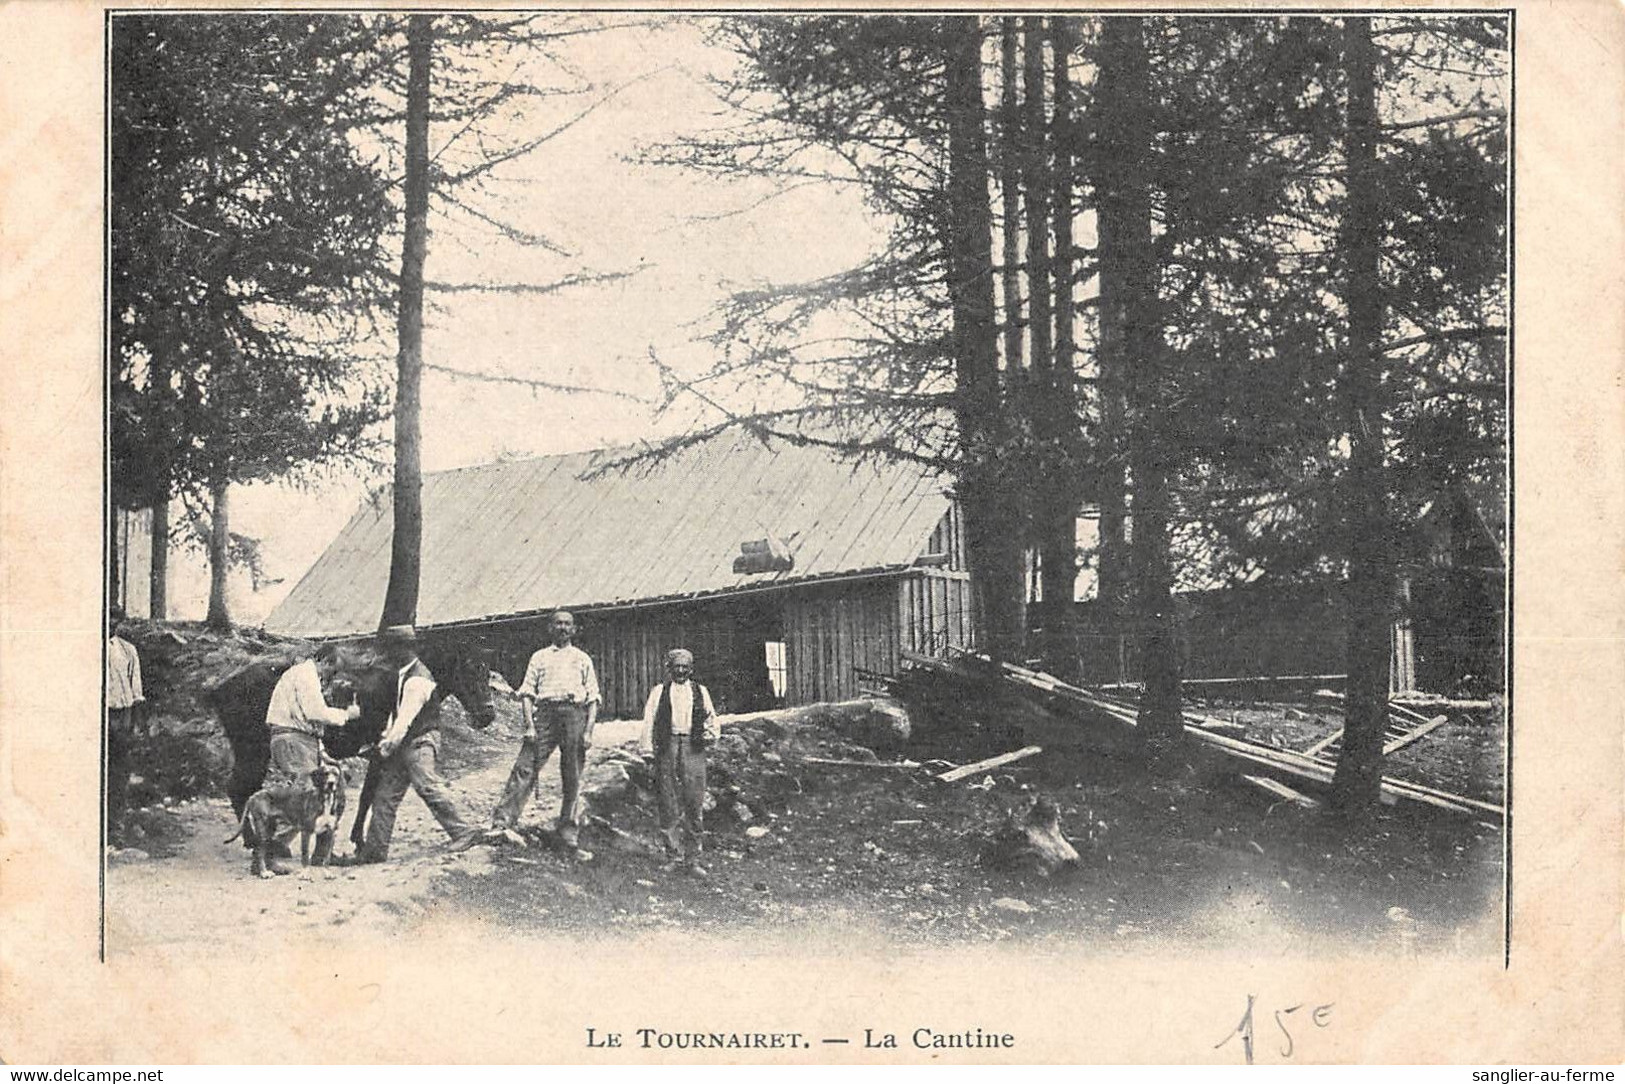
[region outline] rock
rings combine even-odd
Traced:
[[[595,806],[613,805],[625,801],[629,794],[635,789],[626,765],[616,761],[607,760],[598,762],[587,769],[582,780],[582,791]]]
[[[148,852],[139,848],[129,847],[128,848],[114,849],[109,855],[110,861],[123,862],[137,862],[150,860],[150,856]]]
[[[1058,811],[1053,802],[1043,797],[1037,797],[1023,815],[1011,810],[1002,825],[987,838],[982,851],[982,863],[995,869],[1031,871],[1047,876],[1062,870],[1076,867],[1080,860],[1078,852],[1060,831]]]
[[[746,829],[745,833],[748,838],[755,839],[760,839],[769,835],[770,831],[767,827],[759,825],[752,825]]]
[[[1020,899],[1009,897],[1001,897],[993,901],[993,906],[1003,910],[1020,913],[1033,913],[1037,910],[1030,904]]]

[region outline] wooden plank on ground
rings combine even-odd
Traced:
[[[965,765],[937,776],[942,782],[952,782],[1041,753],[1043,748],[1039,746],[1029,746],[1023,748],[971,764]]]
[[[1240,777],[1247,782],[1278,797],[1288,800],[1306,808],[1316,808],[1320,805],[1319,801],[1272,778],[1245,774]]]
[[[1389,709],[1391,716],[1405,721],[1407,726],[1429,721],[1429,716],[1413,710],[1390,700]]]
[[[1413,743],[1448,722],[1448,716],[1442,714],[1432,718],[1385,745],[1383,750],[1384,756],[1389,755]]]
[[[1234,686],[1294,684],[1314,683],[1319,684],[1346,681],[1346,674],[1326,674],[1322,675],[1295,675],[1209,678],[1187,678],[1182,680],[1182,686],[1219,689]],[[1144,683],[1111,683],[1091,686],[1091,690],[1115,691],[1140,689]]]
[[[1199,726],[1204,716],[1188,711],[1186,732],[1199,741],[1233,757],[1293,777],[1323,786],[1331,785],[1333,766],[1305,755],[1215,733]],[[1402,798],[1463,814],[1504,817],[1504,808],[1493,804],[1385,776],[1381,779],[1381,800],[1390,805]],[[1045,690],[1091,706],[1129,726],[1135,725],[1134,713],[1076,686],[1008,664],[1001,664],[1002,669],[1019,684],[1031,684],[1020,679],[1027,673],[1047,678]],[[992,665],[985,655],[967,655],[985,665]]]
[[[912,770],[921,767],[919,763],[911,760],[895,761],[866,761],[846,759],[834,759],[808,756],[801,758],[800,763],[823,766],[874,769]]]
[[[1325,751],[1342,738],[1344,732],[1342,728],[1338,728],[1325,738],[1316,743],[1305,751],[1303,755],[1312,757]]]

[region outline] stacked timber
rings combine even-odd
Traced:
[[[1113,691],[1103,692],[1072,685],[1046,673],[1009,663],[996,663],[984,656],[965,654],[949,660],[907,653],[905,662],[956,687],[954,695],[965,699],[972,683],[985,691],[1015,689],[1048,705],[1062,704],[1074,709],[1057,715],[1094,727],[1128,734],[1136,726],[1136,707]],[[1294,798],[1306,797],[1293,787],[1323,791],[1331,785],[1334,765],[1324,760],[1221,733],[1213,724],[1221,721],[1194,711],[1184,712],[1186,735],[1202,746],[1233,762],[1249,776],[1275,780],[1279,786],[1265,786],[1276,793],[1288,790]],[[1484,820],[1499,827],[1506,814],[1501,806],[1407,781],[1384,776],[1381,785],[1381,800],[1386,804],[1408,803]],[[1427,720],[1422,724],[1431,729],[1443,721]]]

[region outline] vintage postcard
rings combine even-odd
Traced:
[[[8,1063],[1599,1064],[1625,1055],[1622,1003],[1622,303],[1625,17],[1614,3],[1554,5],[662,8],[14,5],[1,13],[5,345],[0,640],[0,1058]]]

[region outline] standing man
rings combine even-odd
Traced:
[[[130,744],[134,735],[138,705],[144,705],[140,659],[135,647],[119,635],[125,618],[123,608],[112,606],[107,616],[106,673],[105,691],[107,712],[106,726],[107,772],[105,813],[108,841],[122,842],[130,773]]]
[[[366,841],[354,860],[362,865],[386,861],[397,813],[408,788],[415,790],[451,838],[451,851],[465,851],[478,840],[478,832],[461,816],[448,784],[438,772],[437,761],[440,742],[440,704],[433,675],[417,656],[415,630],[409,625],[390,626],[379,634],[379,644],[390,664],[396,668],[395,708],[378,745],[382,773],[376,791]]]
[[[277,682],[268,706],[266,722],[270,735],[270,771],[292,782],[305,782],[322,761],[321,739],[326,726],[342,726],[361,717],[360,707],[353,699],[348,709],[328,706],[323,689],[334,677],[338,668],[338,650],[335,644],[321,646],[312,658],[297,663],[284,672]]]
[[[667,681],[652,688],[644,708],[644,749],[652,749],[660,825],[668,855],[681,860],[692,873],[705,873],[697,861],[703,850],[703,805],[706,793],[706,746],[720,736],[715,711],[708,689],[692,680],[693,656],[688,650],[679,648],[668,652],[665,663]]]
[[[521,748],[493,816],[492,834],[511,835],[549,757],[558,748],[563,792],[558,820],[559,840],[568,847],[579,846],[580,788],[584,763],[601,700],[594,664],[588,655],[572,643],[576,630],[573,614],[559,610],[548,623],[552,643],[532,655],[519,691],[525,723]]]

